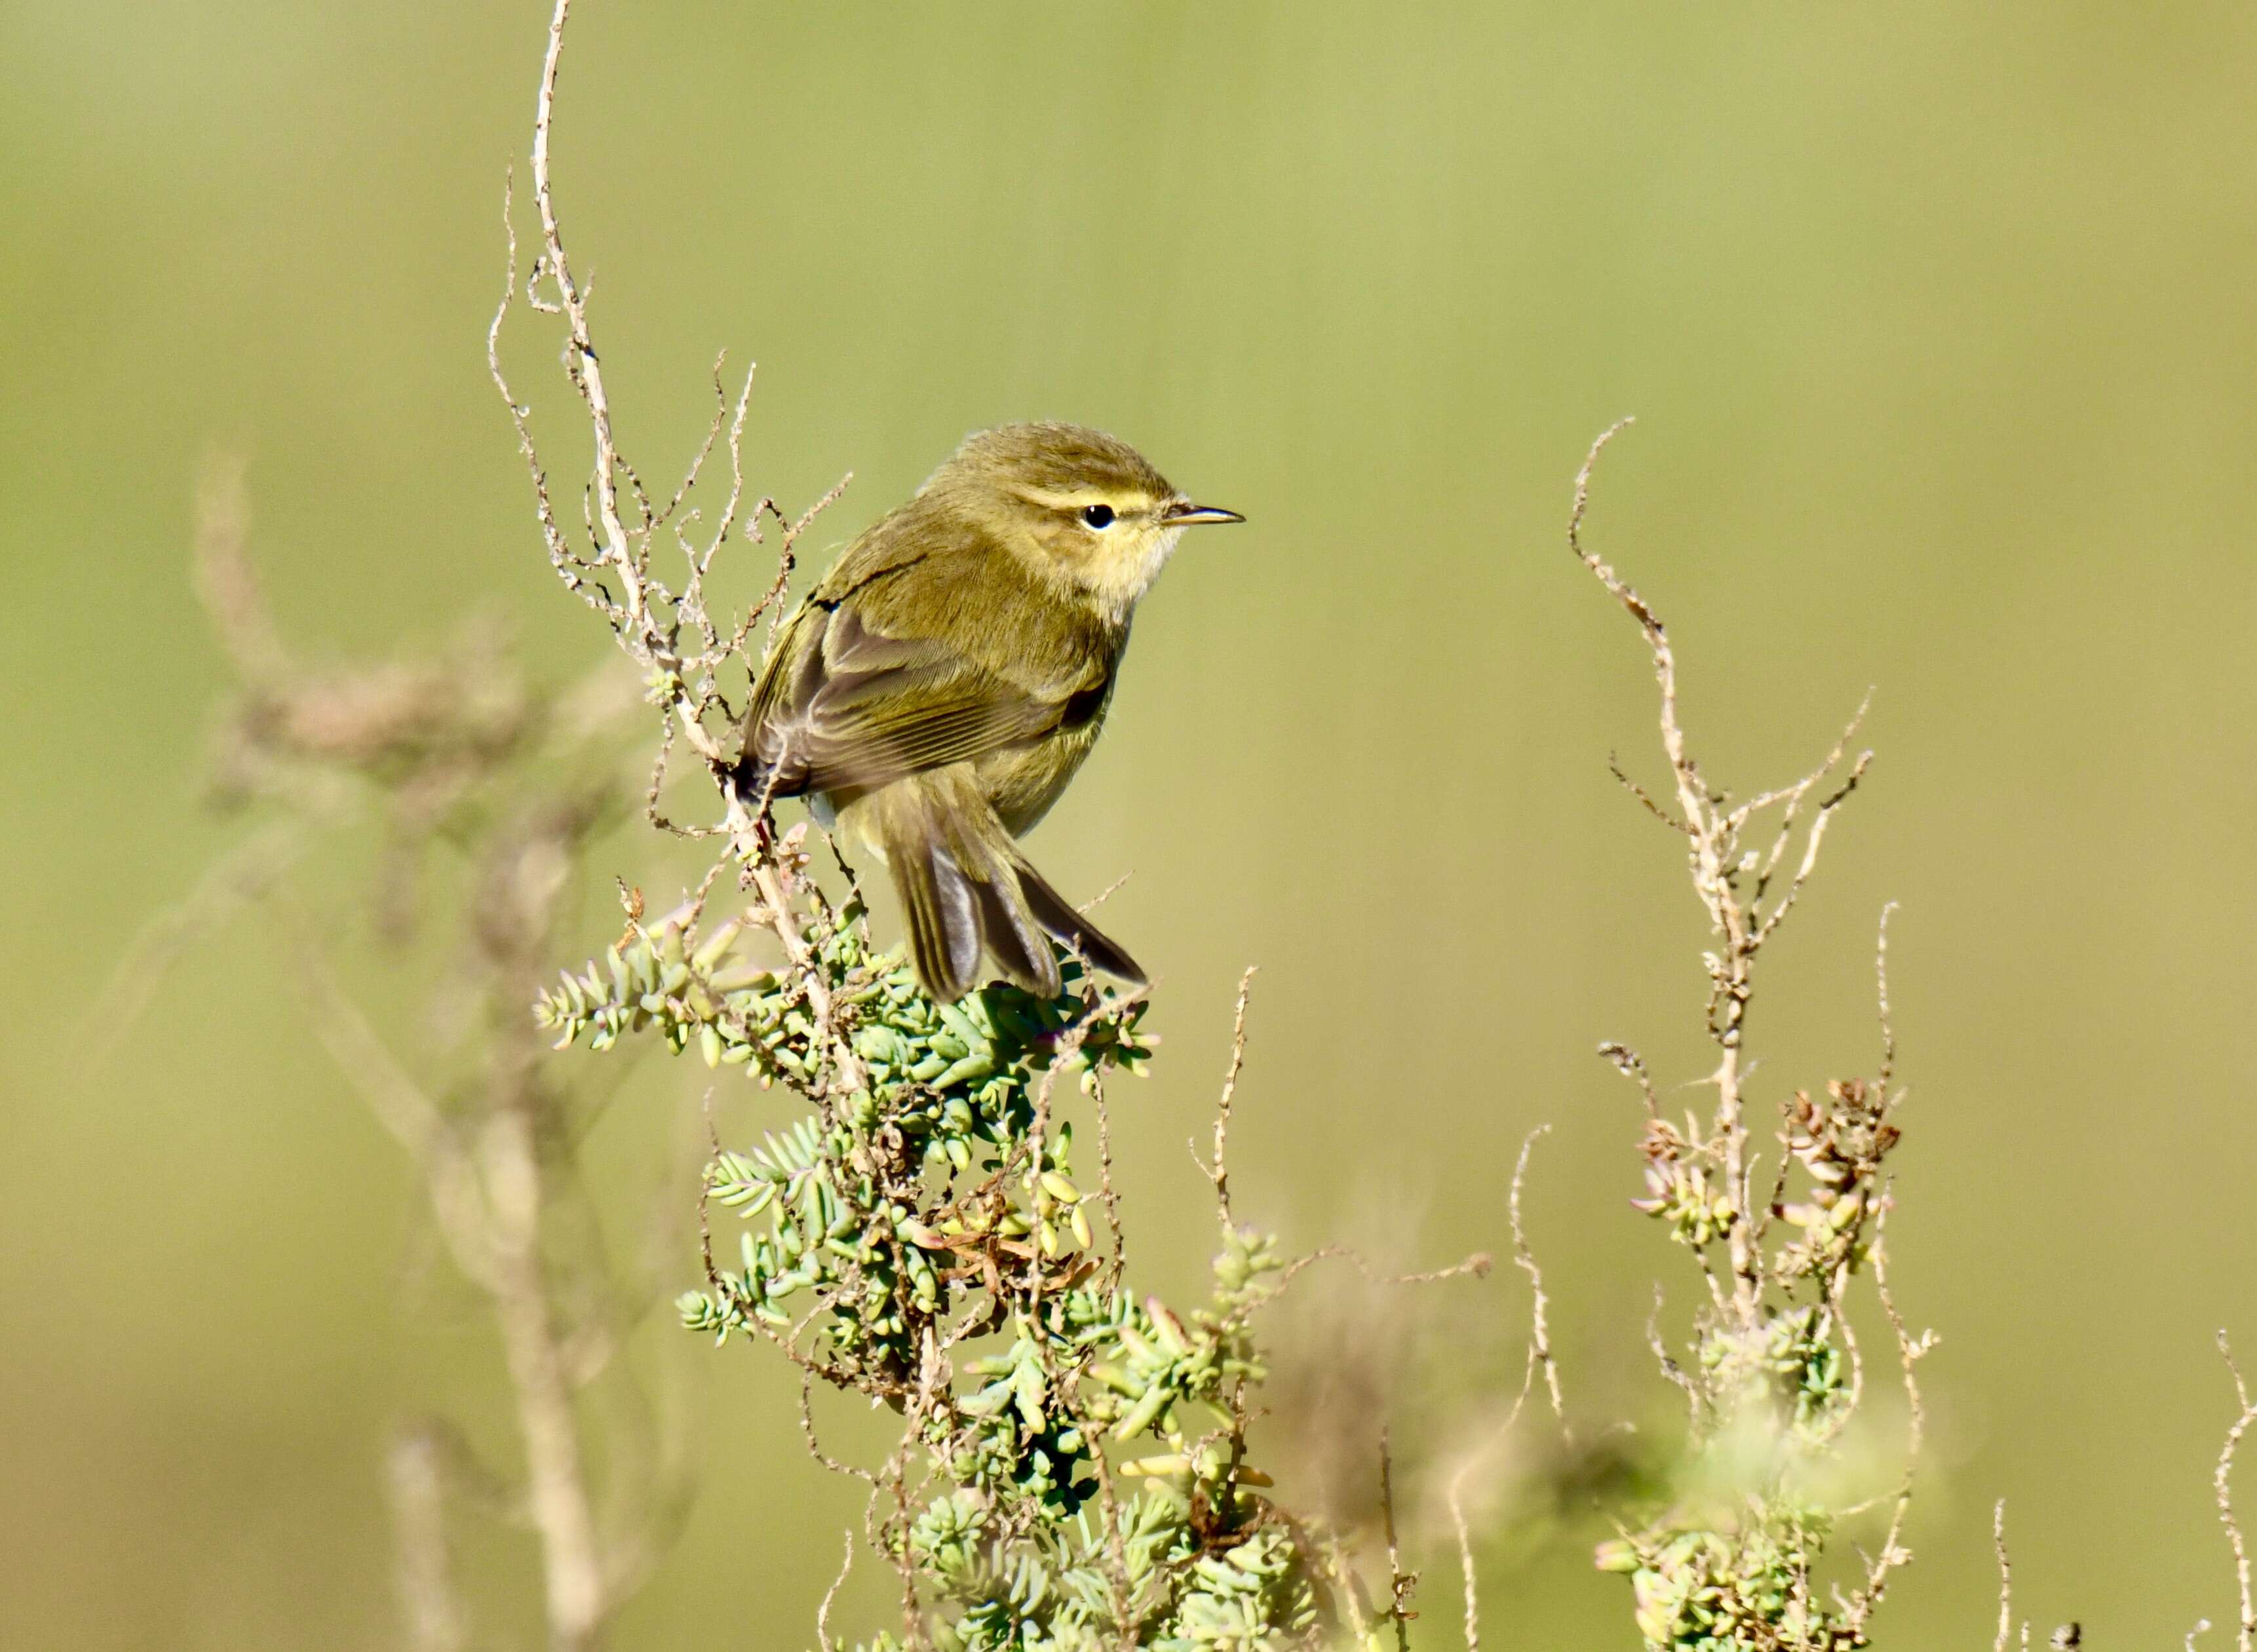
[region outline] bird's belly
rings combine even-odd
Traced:
[[[1025,836],[1044,817],[1075,775],[1094,743],[1098,727],[1094,722],[1085,730],[1060,731],[1034,745],[987,754],[978,762],[976,772],[981,790],[1008,831],[1015,837]]]

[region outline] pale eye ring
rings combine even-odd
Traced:
[[[1101,531],[1112,525],[1117,514],[1109,505],[1097,503],[1085,506],[1080,512],[1081,519],[1089,528]]]

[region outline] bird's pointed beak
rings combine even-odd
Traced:
[[[1163,519],[1167,526],[1180,526],[1206,524],[1241,523],[1247,519],[1240,513],[1225,508],[1192,504],[1187,501],[1178,501],[1166,507]]]

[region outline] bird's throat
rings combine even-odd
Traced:
[[[1126,627],[1138,602],[1147,594],[1174,551],[1184,530],[1177,528],[1157,533],[1135,554],[1111,557],[1079,570],[1086,595],[1102,617],[1114,626]]]

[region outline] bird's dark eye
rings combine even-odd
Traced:
[[[1101,530],[1111,525],[1115,519],[1115,512],[1111,506],[1100,503],[1087,505],[1081,512],[1082,519],[1090,528]]]

